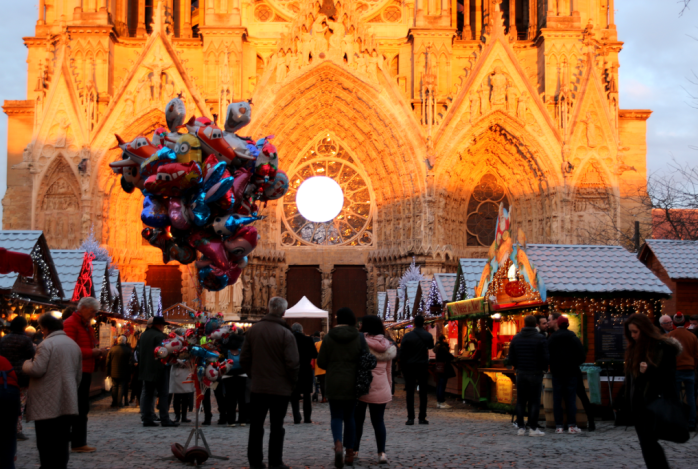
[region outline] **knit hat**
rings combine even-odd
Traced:
[[[685,317],[684,316],[681,312],[677,312],[675,316],[674,314],[673,320],[674,324],[678,326],[679,325],[683,325],[685,321]]]
[[[568,328],[569,326],[569,319],[565,316],[560,316],[557,320],[558,327],[563,328]]]

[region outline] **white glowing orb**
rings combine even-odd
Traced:
[[[308,221],[319,223],[330,221],[338,215],[343,207],[344,197],[342,190],[338,183],[329,177],[321,176],[315,176],[304,181],[300,186],[296,195],[296,203],[299,211]]]

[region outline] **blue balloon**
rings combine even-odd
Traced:
[[[189,352],[190,354],[199,358],[210,359],[218,359],[220,354],[209,351],[198,345],[194,345]]]
[[[224,161],[220,161],[211,169],[207,173],[203,186],[203,191],[207,192],[217,183],[222,179],[223,175],[226,170],[227,165]]]
[[[236,214],[218,217],[213,220],[213,227],[216,234],[223,236],[231,236],[237,233],[238,230],[242,227],[260,219],[262,217],[254,216],[244,216]]]
[[[171,149],[170,148],[165,146],[157,151],[157,155],[160,160],[168,160],[172,162],[176,161],[177,160],[177,156],[175,152]]]
[[[211,203],[216,201],[223,197],[233,186],[234,178],[232,177],[228,177],[222,179],[213,185],[207,190],[205,198],[205,203]]]
[[[207,224],[211,216],[211,211],[205,201],[206,193],[202,191],[199,191],[192,196],[190,203],[190,209],[193,216],[193,220],[194,224],[200,227]]]
[[[141,215],[142,222],[146,225],[153,228],[163,228],[170,225],[170,219],[168,213],[167,205],[162,203],[156,198],[152,196],[146,196],[143,202],[143,209]]]
[[[219,291],[227,286],[229,280],[227,275],[222,275],[218,276],[213,273],[211,267],[207,266],[198,270],[198,280],[201,286],[206,289],[210,291]]]

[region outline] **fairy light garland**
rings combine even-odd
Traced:
[[[36,245],[30,255],[35,265],[39,266],[39,273],[40,279],[43,283],[46,290],[51,300],[60,299],[59,294],[59,290],[54,285],[51,276],[50,268],[43,258],[39,245]]]
[[[433,280],[426,301],[426,306],[425,308],[427,315],[432,315],[431,311],[432,307],[437,307],[440,313],[443,303],[436,281],[437,280]]]
[[[129,301],[126,308],[126,316],[129,317],[134,318],[138,316],[133,314],[134,310],[134,309],[139,307],[139,304],[136,297],[135,292],[134,292],[129,299]]]
[[[110,313],[113,313],[113,309],[112,304],[108,301],[109,296],[107,290],[107,277],[106,279],[107,270],[105,269],[102,275],[102,286],[100,294],[100,302],[102,306],[102,309]]]
[[[464,277],[465,276],[460,276],[459,281],[459,283],[456,296],[458,302],[466,299],[468,299],[466,284]]]

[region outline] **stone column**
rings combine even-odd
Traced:
[[[463,35],[463,39],[472,39],[472,34],[470,22],[470,0],[464,0],[464,18]]]
[[[528,39],[533,40],[537,34],[538,24],[538,8],[537,1],[531,0],[529,3],[529,18],[528,25],[529,29],[528,34]]]
[[[475,40],[477,40],[481,37],[482,33],[483,13],[483,2],[486,0],[473,0],[476,2],[475,11]]]
[[[516,16],[516,0],[509,0],[509,29],[508,33],[515,40],[517,39]]]
[[[136,37],[143,37],[146,35],[145,14],[145,0],[139,0],[138,3],[137,26],[136,33]]]

